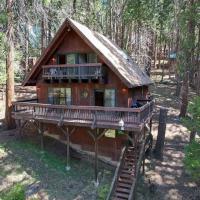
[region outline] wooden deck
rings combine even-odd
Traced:
[[[51,65],[46,65],[42,66],[43,70],[43,72],[42,77],[45,79],[98,79],[103,77],[102,66],[102,64],[100,63],[87,63],[83,64],[69,64]]]
[[[13,102],[14,109],[12,115],[14,119],[22,119],[29,120],[34,119],[43,122],[56,124],[60,123],[64,125],[68,125],[84,127],[97,128],[115,129],[129,131],[141,131],[144,125],[144,123],[148,121],[152,115],[154,105],[154,101],[150,101],[143,106],[139,108],[133,108],[111,107],[85,106],[76,106],[56,105],[46,104],[27,102]]]

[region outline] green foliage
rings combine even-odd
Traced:
[[[10,188],[9,191],[2,193],[0,193],[0,200],[25,200],[25,189],[23,185],[19,184],[16,184]]]
[[[105,184],[107,185],[103,185],[98,188],[98,199],[101,200],[105,200],[110,188],[109,184]]]
[[[190,103],[188,107],[188,111],[190,115],[191,116],[188,116],[182,119],[182,121],[189,130],[192,131],[200,132],[200,98],[199,96],[195,98],[194,98],[192,102]]]
[[[186,168],[191,175],[194,181],[200,182],[200,150],[200,140],[195,140],[197,141],[191,141],[193,142],[186,146],[185,151],[186,155],[185,156],[184,163]]]

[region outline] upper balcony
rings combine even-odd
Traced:
[[[48,80],[62,80],[71,79],[86,80],[91,79],[91,80],[95,79],[96,80],[100,79],[100,81],[103,77],[102,63],[85,63],[83,64],[68,64],[50,65],[46,65],[42,66],[43,70],[43,74],[42,75],[43,79]]]
[[[46,104],[26,102],[13,102],[14,109],[13,114],[13,118],[17,119],[28,120],[33,119],[48,123],[52,123],[56,124],[61,123],[65,125],[79,126],[84,127],[97,128],[116,129],[128,131],[141,131],[144,126],[144,123],[148,121],[151,117],[153,112],[154,105],[154,101],[148,101],[143,103],[145,104],[139,108],[110,107],[90,106],[82,106],[70,105],[72,106]]]

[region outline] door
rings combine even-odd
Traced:
[[[102,90],[95,90],[94,92],[95,106],[104,106],[104,91]]]

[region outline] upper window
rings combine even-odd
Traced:
[[[107,107],[115,107],[116,102],[116,98],[115,89],[105,89],[104,98],[104,105]]]
[[[48,103],[53,104],[70,105],[71,105],[71,88],[48,88]]]
[[[81,64],[87,63],[87,54],[81,53],[79,54],[78,55],[78,63]]]
[[[76,54],[72,53],[68,54],[67,55],[67,64],[76,64]]]
[[[58,57],[58,64],[66,64],[66,55],[62,54],[60,55],[58,55],[57,59]]]
[[[87,56],[88,58],[87,59],[88,63],[97,63],[97,55],[94,53],[88,53]]]

